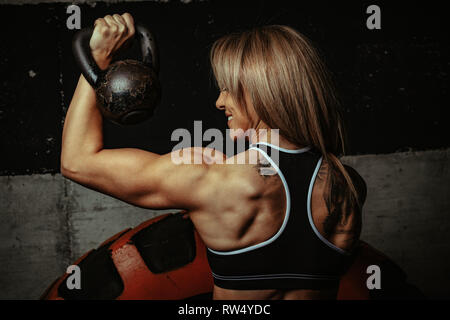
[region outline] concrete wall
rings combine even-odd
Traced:
[[[158,212],[134,207],[115,199],[83,187],[63,178],[60,174],[55,175],[46,174],[42,175],[0,177],[0,288],[1,286],[0,299],[36,299],[58,277],[64,273],[67,267],[85,252],[96,247],[104,240],[126,228],[135,226],[165,211]]]
[[[449,189],[450,183],[450,149],[443,151],[437,151],[402,153],[383,155],[371,155],[347,157],[343,161],[357,169],[366,181],[368,188],[368,194],[363,213],[363,223],[362,238],[386,254],[402,267],[407,274],[412,284],[416,285],[430,297],[450,297],[450,221],[449,217],[450,209]]]
[[[64,273],[67,266],[88,250],[96,247],[110,236],[128,227],[132,227],[161,213],[156,211],[140,209],[70,182],[58,175],[6,176],[0,178],[0,293],[0,299],[37,299],[52,281]],[[450,220],[448,216],[450,209],[449,191],[450,175],[449,165],[450,149],[445,150],[383,155],[348,156],[342,160],[357,169],[366,180],[368,187],[368,196],[364,211],[362,238],[389,256],[405,270],[411,283],[416,285],[431,297],[450,297]]]

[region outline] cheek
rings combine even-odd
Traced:
[[[233,117],[230,127],[229,135],[232,140],[240,139],[240,138],[244,137],[247,130],[250,129],[250,123],[246,116],[242,114],[234,114]]]
[[[244,113],[239,113],[239,114],[236,120],[236,125],[238,125],[238,127],[244,130],[244,131],[249,129],[251,126],[251,122],[248,118]]]

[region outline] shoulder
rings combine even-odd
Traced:
[[[211,248],[225,251],[247,245],[245,241],[255,236],[250,235],[249,231],[259,218],[257,218],[267,205],[266,196],[277,184],[272,183],[261,175],[258,164],[243,161],[256,151],[247,151],[232,158],[228,158],[224,164],[213,164],[209,166],[207,175],[198,189],[198,195],[202,200],[202,206],[196,210],[190,212],[190,217],[206,244]],[[255,232],[259,235],[260,231]]]
[[[206,166],[206,172],[203,176],[202,180],[196,188],[198,196],[201,200],[203,211],[208,212],[212,209],[221,211],[225,208],[239,208],[239,211],[249,211],[245,208],[251,208],[259,198],[260,200],[266,191],[268,181],[261,168],[266,169],[264,165],[257,159],[258,152],[254,150],[248,150],[235,156],[224,159],[224,161],[216,161],[212,162]],[[196,152],[202,152],[206,150],[196,150]]]
[[[236,203],[245,202],[249,199],[258,199],[264,191],[268,181],[268,177],[276,176],[276,170],[272,168],[265,158],[257,150],[249,150],[227,158],[222,152],[208,148],[199,148],[196,147],[177,150],[167,155],[176,166],[171,166],[172,170],[165,170],[165,178],[173,177],[167,181],[168,186],[173,186],[175,182],[178,183],[188,178],[189,182],[194,182],[190,189],[196,193],[195,197],[202,208],[214,207],[232,201]]]
[[[248,150],[232,157],[226,158],[224,162],[215,162],[209,166],[208,182],[211,188],[218,188],[220,193],[229,195],[225,198],[230,199],[231,196],[236,199],[253,198],[263,191],[264,180],[260,170],[259,170],[262,165],[261,161],[258,157],[258,152],[254,150]]]
[[[225,154],[215,149],[210,148],[196,147],[192,147],[188,148],[184,148],[172,151],[171,153],[167,154],[171,159],[174,164],[197,164],[208,165],[219,164],[225,162],[226,158]]]

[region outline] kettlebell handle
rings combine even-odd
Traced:
[[[92,56],[91,51],[89,46],[89,42],[93,32],[93,27],[85,28],[77,32],[74,37],[72,44],[72,48],[75,59],[87,81],[95,88],[98,88],[99,78],[103,71],[98,66]],[[150,67],[158,74],[159,70],[159,62],[157,48],[155,40],[151,32],[141,24],[137,23],[135,26],[136,32],[135,37],[140,43],[142,58],[142,62],[146,65]]]

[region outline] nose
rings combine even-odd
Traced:
[[[220,110],[225,110],[225,92],[222,91],[219,96],[217,100],[216,101],[216,108]]]

